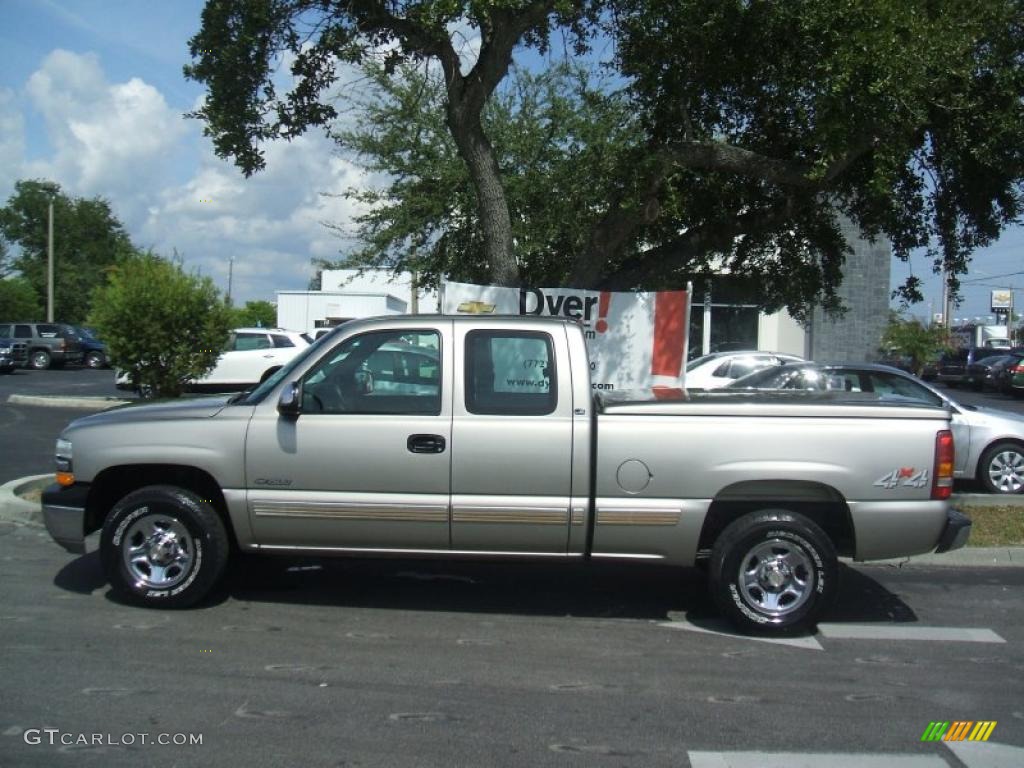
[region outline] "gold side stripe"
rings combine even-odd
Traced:
[[[531,517],[501,516],[495,515],[486,515],[476,516],[464,515],[455,517],[453,522],[460,523],[503,524],[559,525],[567,525],[566,519],[558,519]]]
[[[597,525],[640,525],[663,526],[673,526],[679,524],[681,513],[637,511],[598,511]]]
[[[315,504],[296,502],[294,503],[257,503],[252,506],[253,515],[259,517],[327,519],[385,521],[448,522],[448,508],[440,505],[390,506],[367,504]]]
[[[568,511],[560,509],[538,510],[498,508],[491,509],[474,507],[453,510],[452,518],[453,522],[464,523],[515,523],[564,525],[568,523]]]
[[[571,515],[571,525],[582,525],[584,521],[584,510],[580,509],[573,509]]]

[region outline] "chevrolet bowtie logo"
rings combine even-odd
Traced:
[[[469,301],[459,304],[457,311],[461,313],[478,314],[489,314],[494,312],[495,308],[494,304],[487,303],[480,301]]]

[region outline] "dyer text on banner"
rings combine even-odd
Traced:
[[[607,292],[557,288],[513,288],[446,282],[443,288],[442,311],[446,314],[489,314],[567,317],[583,325],[587,338],[593,388],[603,390],[683,386],[687,353],[689,314],[691,291],[635,292]]]

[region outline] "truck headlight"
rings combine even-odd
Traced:
[[[74,484],[73,465],[72,459],[73,457],[72,445],[71,441],[63,438],[58,438],[56,442],[55,451],[56,477],[56,482],[63,486],[68,486]]]

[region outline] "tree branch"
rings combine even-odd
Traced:
[[[857,142],[842,155],[831,162],[823,172],[816,172],[813,168],[797,163],[791,163],[770,157],[722,142],[684,142],[669,149],[671,160],[678,165],[693,170],[720,171],[757,177],[780,185],[809,190],[820,190],[846,170],[854,162],[875,146],[875,139],[871,137]]]

